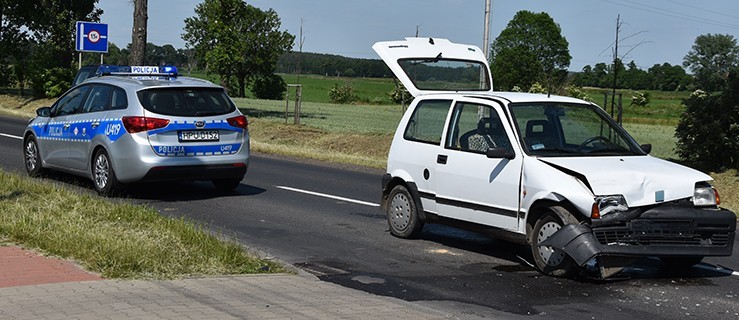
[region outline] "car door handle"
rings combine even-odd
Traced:
[[[441,155],[437,155],[437,163],[440,164],[446,164],[447,162],[448,157],[447,155],[443,155],[439,154]]]
[[[98,126],[100,125],[100,123],[96,121],[91,123],[91,128],[94,129]]]

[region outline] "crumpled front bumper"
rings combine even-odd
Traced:
[[[583,266],[594,257],[601,256],[644,257],[649,256],[675,257],[682,256],[728,256],[732,254],[736,227],[736,215],[727,209],[705,208],[697,208],[690,206],[680,206],[664,205],[645,210],[634,211],[603,221],[593,221],[592,225],[567,225],[539,244],[541,246],[550,246],[561,250],[568,254],[578,265]]]

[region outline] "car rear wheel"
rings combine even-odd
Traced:
[[[96,190],[101,196],[106,196],[106,197],[114,195],[121,187],[121,183],[118,181],[110,160],[110,158],[104,149],[100,149],[95,154],[92,165],[92,169],[93,183]]]
[[[419,220],[418,206],[405,186],[399,185],[393,188],[389,195],[389,201],[387,207],[387,217],[390,230],[393,235],[402,238],[414,238],[418,236],[422,230],[424,224]]]
[[[211,180],[214,186],[218,191],[225,192],[231,191],[235,189],[239,186],[242,179],[219,179],[215,180]]]
[[[551,236],[564,226],[563,222],[554,212],[550,211],[542,216],[536,223],[530,236],[531,250],[536,267],[543,273],[550,276],[565,277],[572,275],[578,269],[572,258],[562,251],[548,246],[539,246],[539,244]]]
[[[41,159],[36,139],[32,136],[30,136],[25,139],[24,146],[24,161],[26,170],[31,177],[39,176],[42,172]]]

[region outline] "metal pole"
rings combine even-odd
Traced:
[[[489,42],[490,24],[491,8],[492,4],[492,0],[486,0],[485,7],[484,18],[484,22],[483,45],[483,52],[486,58],[489,59]]]

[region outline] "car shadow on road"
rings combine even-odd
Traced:
[[[208,181],[197,181],[193,182],[185,181],[173,181],[171,182],[155,182],[128,184],[122,190],[112,197],[114,199],[129,199],[171,202],[193,200],[204,200],[222,197],[247,196],[259,195],[267,190],[262,188],[242,183],[235,190],[226,192],[216,190],[212,183]],[[44,174],[43,178],[68,185],[76,188],[85,193],[95,194],[95,190],[91,180],[73,175],[59,172],[49,172]]]
[[[510,262],[505,264],[480,264],[465,266],[472,271],[478,273],[487,273],[496,272],[532,275],[541,275],[534,266],[530,249],[528,245],[496,239],[483,234],[440,224],[426,224],[418,239],[438,243],[444,246],[485,255]],[[691,267],[677,268],[666,265],[655,257],[642,258],[608,279],[601,279],[598,267],[594,260],[587,264],[579,274],[570,279],[571,281],[592,283],[645,282],[656,284],[663,284],[678,283],[682,285],[710,285],[714,278],[731,277],[735,270],[704,262]]]

